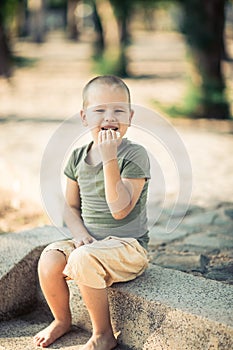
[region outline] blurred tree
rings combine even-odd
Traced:
[[[12,62],[11,51],[9,42],[10,30],[10,23],[15,14],[17,4],[18,0],[1,0],[0,13],[0,76],[9,77],[11,76],[12,72]]]
[[[6,36],[6,32],[5,32],[3,23],[2,22],[0,18],[0,76],[9,77],[11,76],[11,56],[10,51],[7,40]]]
[[[135,10],[139,11],[143,15],[150,7],[150,10],[154,8],[156,4],[159,0],[92,0],[94,4],[95,16],[96,28],[98,32],[96,44],[96,53],[95,58],[98,64],[98,70],[102,73],[107,73],[116,74],[123,77],[129,76],[128,68],[127,47],[131,40],[130,26],[131,20]]]
[[[229,108],[225,92],[225,82],[222,67],[222,58],[224,41],[225,6],[228,0],[189,0],[183,1],[179,0],[184,12],[184,17],[182,29],[186,37],[186,40],[190,49],[191,56],[194,66],[194,73],[191,78],[193,86],[196,91],[197,98],[195,107],[193,111],[193,116],[198,117],[224,119],[228,119],[230,115]]]
[[[103,27],[96,7],[95,1],[92,1],[91,4],[93,8],[93,19],[96,36],[94,48],[95,53],[94,54],[95,57],[97,58],[102,56],[104,51],[105,44]]]
[[[99,63],[100,71],[103,73],[107,73],[116,74],[120,76],[125,77],[129,75],[128,68],[127,70],[128,62],[126,51],[127,47],[130,42],[131,35],[130,30],[130,21],[137,5],[143,6],[143,0],[137,0],[133,1],[129,0],[93,0],[95,11],[96,9],[97,28],[99,31],[99,35],[97,41],[98,44],[96,48],[97,60]],[[146,0],[152,4],[156,0]]]
[[[130,37],[129,26],[133,11],[135,7],[135,1],[133,4],[131,0],[111,0],[111,1],[117,21],[120,38],[121,45],[124,47],[130,42]]]
[[[30,22],[29,29],[30,27],[30,35],[32,40],[37,43],[41,43],[44,42],[45,36],[45,12],[46,0],[32,0],[28,1],[28,6]]]
[[[121,58],[122,53],[122,49],[120,35],[117,21],[112,4],[110,0],[95,0],[95,4],[96,14],[101,22],[102,36],[102,47],[97,49],[98,58],[97,56],[96,59],[99,64],[99,68],[102,73],[108,74],[112,73],[122,76],[126,76],[125,68],[125,64],[122,65]]]
[[[79,36],[80,32],[79,34],[77,23],[77,19],[75,13],[78,3],[80,3],[80,0],[67,0],[67,30],[68,38],[72,40],[78,40]]]

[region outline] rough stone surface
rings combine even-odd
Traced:
[[[214,221],[217,215],[215,211],[210,211],[212,212],[207,212],[196,214],[198,215],[193,215],[185,217],[182,223],[182,225],[186,226],[199,227],[205,225],[211,225]]]
[[[19,233],[5,234],[1,234],[0,257],[0,278],[4,276],[17,263],[23,259],[27,255],[31,253],[33,247],[43,247],[52,242],[58,240],[66,239],[65,235],[69,234],[66,228],[57,228],[50,226],[43,226],[32,230],[24,231]]]
[[[165,255],[161,254],[154,258],[153,262],[156,264],[164,267],[176,269],[182,271],[196,271],[203,272],[205,271],[205,267],[208,260],[205,256],[201,255],[189,254],[173,254]]]
[[[17,264],[6,274],[0,279],[0,320],[5,320],[14,317],[23,313],[28,312],[34,308],[37,303],[36,294],[36,279],[37,281],[36,272],[37,262],[40,254],[40,250],[36,249]]]
[[[120,331],[119,340],[132,349],[138,350],[143,349],[166,349],[171,350],[190,349],[201,350],[206,349],[215,342],[220,347],[216,348],[229,350],[233,344],[233,287],[213,281],[209,281],[179,272],[151,265],[144,275],[129,283],[119,283],[109,289],[109,294],[112,320],[115,331]],[[70,286],[72,293],[71,303],[74,316],[73,320],[75,325],[81,326],[90,331],[89,317],[82,302],[76,285],[72,282]]]
[[[215,235],[209,234],[203,235],[203,233],[199,233],[192,236],[188,237],[183,240],[184,244],[209,248],[213,248],[217,247],[220,249],[229,248],[233,248],[233,237],[228,237],[221,235]]]
[[[43,316],[37,309],[37,311],[10,321],[6,321],[1,323],[0,332],[0,350],[30,350],[39,349],[33,343],[33,336],[42,329],[48,325],[48,318]],[[57,340],[55,344],[52,345],[48,348],[53,349],[74,350],[81,349],[82,345],[86,343],[89,337],[89,334],[83,330],[77,327],[73,326],[71,332],[65,335],[61,338]]]
[[[18,315],[23,312],[27,312],[34,308],[36,304],[37,265],[39,257],[44,246],[56,240],[64,239],[63,231],[48,226],[28,231],[17,233],[1,235],[0,256],[0,320],[4,320]]]
[[[218,238],[231,240],[230,227],[220,235],[221,227],[212,223],[209,225],[203,225],[198,233],[191,233],[179,235],[174,241],[172,236],[167,240],[154,246],[150,242],[150,255],[151,261],[150,268],[141,276],[134,281],[114,285],[109,290],[110,305],[113,325],[115,330],[120,332],[119,343],[133,350],[159,349],[176,350],[195,350],[212,349],[228,350],[233,347],[233,290],[231,285],[232,261],[233,254],[231,249],[223,244],[217,247],[213,244],[202,244],[203,240],[214,242],[211,238]],[[0,284],[1,294],[0,305],[0,314],[2,320],[27,312],[33,308],[37,311],[32,327],[20,316],[15,320],[1,322],[1,334],[4,341],[4,349],[31,349],[31,335],[50,322],[51,315],[38,288],[36,292],[37,280],[36,267],[39,256],[44,246],[55,240],[64,239],[64,231],[51,227],[44,227],[26,232],[9,234],[2,236],[0,251],[1,255]],[[91,329],[89,316],[80,296],[77,286],[72,281],[68,283],[71,293],[71,305],[73,317],[74,332],[62,338],[52,346],[52,348],[71,349],[79,346],[76,336],[78,328],[85,329],[88,333]],[[197,248],[205,249],[205,245],[210,245],[212,250],[205,255],[196,253]],[[44,322],[38,323],[37,317],[41,313],[44,317]],[[169,264],[172,269],[163,268],[158,264]],[[214,278],[228,283],[212,281],[208,278]],[[186,243],[189,237],[193,237],[193,241]],[[190,274],[178,271],[176,269],[184,270]],[[207,278],[192,276],[198,274]],[[5,339],[7,333],[9,337],[9,342]],[[196,234],[200,239],[195,240]],[[166,220],[165,214],[162,220]]]
[[[158,246],[162,243],[175,241],[176,240],[184,237],[188,235],[188,234],[187,230],[180,230],[178,229],[173,232],[169,233],[166,230],[164,226],[160,225],[156,225],[150,229],[150,245],[157,246]]]
[[[202,349],[215,350],[232,349],[233,345],[232,333],[226,334],[223,327],[213,322],[206,323],[204,319],[197,318],[193,315],[189,315],[181,314],[179,310],[175,310],[168,313],[162,327],[156,330],[147,340],[143,347],[143,350],[148,350],[152,349],[159,350],[204,350]],[[182,317],[182,325],[180,320]],[[190,337],[186,337],[188,333]]]
[[[233,257],[233,221],[231,217],[233,204],[223,202],[214,207],[206,208],[205,209],[197,206],[190,206],[182,221],[180,225],[171,233],[167,233],[165,229],[168,221],[172,215],[171,211],[165,209],[159,220],[159,224],[157,223],[151,228],[150,232],[149,253],[150,261],[154,264],[202,276],[206,278],[218,280],[229,284],[233,284],[233,271],[232,267]]]

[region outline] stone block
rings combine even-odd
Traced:
[[[46,226],[32,230],[18,233],[7,234],[1,235],[0,256],[0,320],[5,320],[27,312],[36,307],[37,297],[37,263],[42,250],[46,245],[56,240],[64,239],[64,233],[53,227]]]
[[[224,212],[226,216],[228,216],[232,221],[233,219],[233,208],[229,209],[226,209]]]
[[[41,252],[37,249],[20,261],[7,273],[0,279],[0,320],[6,320],[14,317],[21,314],[26,313],[30,311],[37,306],[37,276],[36,278],[37,263],[40,253]]]
[[[205,274],[206,277],[212,279],[219,281],[227,281],[233,283],[233,261],[229,262],[224,262],[220,265],[215,266],[209,271]]]
[[[133,350],[181,350],[198,350],[208,349],[216,343],[219,350],[229,350],[233,345],[233,286],[225,285],[214,281],[210,281],[177,271],[150,265],[149,269],[141,276],[134,281],[116,284],[109,288],[109,296],[112,321],[115,331],[120,331],[119,341]],[[74,314],[73,321],[75,325],[83,325],[85,329],[90,331],[91,327],[85,307],[82,302],[76,284],[70,283],[72,297],[71,301],[72,309]]]
[[[183,219],[182,224],[182,226],[191,226],[198,227],[202,226],[211,225],[214,221],[217,216],[217,214],[215,210],[214,211],[206,212],[195,215],[187,216]]]
[[[182,243],[185,245],[190,245],[202,247],[211,248],[217,248],[222,249],[229,248],[233,248],[233,237],[232,237],[225,235],[214,235],[210,233],[211,234],[196,233],[198,234],[193,234],[185,238]]]
[[[175,230],[174,231],[169,233],[167,232],[165,227],[163,226],[156,225],[150,229],[149,237],[150,236],[149,246],[158,246],[164,243],[172,242],[175,240],[180,239],[184,237],[188,234],[186,230],[179,229]]]
[[[168,253],[164,254],[160,254],[152,260],[152,263],[161,266],[169,268],[187,272],[192,271],[204,272],[205,271],[208,260],[204,255],[186,254],[171,254]]]
[[[196,277],[182,272],[151,265],[148,270],[134,281],[116,284],[108,289],[111,313],[114,330],[120,332],[119,341],[133,350],[156,350],[160,349],[167,350],[198,350],[209,349],[215,346],[219,350],[228,350],[233,348],[233,286],[214,281]],[[63,235],[60,235],[57,229],[52,227],[33,230],[25,233],[8,236],[11,241],[11,245],[4,244],[4,250],[13,256],[5,256],[3,260],[10,261],[8,265],[10,267],[7,273],[5,267],[1,276],[1,293],[5,290],[4,299],[0,299],[0,307],[3,317],[15,315],[15,309],[17,313],[26,311],[19,308],[22,302],[26,307],[33,305],[35,296],[33,286],[36,281],[36,262],[43,246],[57,239],[64,239]],[[71,303],[74,324],[90,331],[91,325],[87,311],[80,296],[79,291],[74,282],[70,282],[69,287],[71,291]],[[13,249],[8,248],[20,246],[20,239],[24,242],[15,257]],[[17,304],[13,304],[12,300],[17,300]],[[24,288],[25,278],[28,282]]]

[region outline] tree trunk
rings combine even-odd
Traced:
[[[11,66],[11,55],[10,50],[8,46],[6,36],[3,25],[0,22],[0,76],[5,76],[3,77],[9,78],[10,77],[12,73]]]
[[[29,32],[32,39],[35,43],[40,43],[44,42],[45,38],[45,22],[44,18],[45,0],[32,0],[28,2],[29,16],[30,28]]]
[[[102,56],[103,62],[105,66],[105,74],[115,74],[121,76],[127,76],[126,65],[127,65],[125,53],[125,48],[121,45],[121,41],[119,28],[117,20],[114,14],[113,8],[109,0],[96,0],[96,10],[98,14],[101,24],[103,31],[103,44],[104,50]]]
[[[198,79],[193,79],[193,82],[199,90],[200,96],[199,102],[193,114],[197,117],[225,119],[229,118],[229,106],[226,99],[225,92],[225,83],[221,64],[223,41],[224,36],[225,6],[226,0],[188,0],[182,3],[185,11],[184,31],[189,45]]]
[[[76,9],[78,4],[80,1],[81,0],[68,0],[67,3],[67,28],[68,38],[72,40],[78,40],[79,38],[80,33],[78,29],[77,17],[75,14]]]
[[[94,46],[94,56],[97,57],[97,58],[102,56],[104,52],[105,46],[104,37],[104,33],[102,23],[97,11],[95,1],[92,2],[93,10],[93,19],[95,30],[96,36]]]
[[[113,12],[113,9],[109,1],[110,0],[96,0],[96,9],[102,24],[104,36],[104,46],[106,51],[120,51],[120,40],[118,26],[116,19]]]

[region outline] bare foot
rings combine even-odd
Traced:
[[[114,349],[117,345],[117,343],[116,339],[111,332],[110,334],[93,335],[89,340],[82,348],[82,350],[110,350]]]
[[[33,340],[35,345],[38,346],[42,347],[46,347],[53,343],[56,340],[66,333],[70,330],[70,323],[65,322],[61,322],[54,320],[50,325],[35,335]]]

